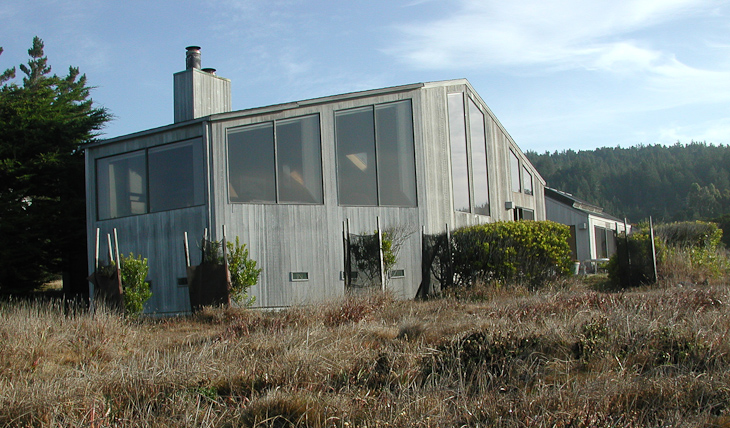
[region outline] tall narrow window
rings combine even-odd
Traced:
[[[520,192],[521,190],[520,176],[519,161],[517,157],[514,152],[510,149],[510,164],[511,180],[512,192]]]
[[[340,205],[371,206],[416,206],[415,164],[412,109],[410,100],[402,101],[339,111],[335,113],[337,157],[338,200]]]
[[[457,211],[470,212],[469,179],[465,116],[464,108],[463,93],[450,93],[448,99],[449,135],[450,135],[452,178],[452,185],[454,208]]]
[[[148,153],[149,185],[149,206],[150,212],[162,211],[199,205],[204,203],[204,180],[201,144],[185,143],[175,144],[149,149]]]
[[[338,200],[341,205],[350,205],[373,206],[377,205],[377,182],[375,152],[375,129],[373,111],[373,106],[368,107],[341,111],[335,113],[337,150],[337,160]]]
[[[415,159],[413,137],[412,110],[410,100],[392,103],[376,105],[375,110],[378,185],[379,205],[390,206],[416,206]]]
[[[594,226],[594,230],[596,249],[596,258],[608,258],[607,237],[607,229],[599,226]]]
[[[474,210],[474,214],[489,215],[489,199],[488,180],[487,157],[486,137],[484,121],[484,115],[470,98],[468,102],[469,108],[469,125],[472,156],[472,161]]]
[[[231,202],[257,202],[272,203],[276,202],[275,164],[274,157],[274,136],[272,123],[263,123],[239,129],[231,130],[228,135],[229,198]]]
[[[523,174],[522,178],[523,182],[523,190],[525,194],[532,195],[533,193],[533,186],[532,175],[529,171],[524,165],[523,167]]]
[[[100,220],[147,213],[147,190],[145,152],[140,151],[97,160],[97,184],[98,216]]]
[[[276,129],[278,201],[282,203],[302,203],[323,204],[320,131],[318,114],[303,117],[279,121],[276,122]]]

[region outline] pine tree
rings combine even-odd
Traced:
[[[70,67],[67,76],[52,75],[44,50],[43,41],[36,36],[28,52],[31,60],[19,67],[23,75],[22,84],[14,83],[15,67],[0,74],[0,184],[0,290],[29,290],[37,287],[53,275],[64,272],[64,288],[66,292],[75,294],[86,290],[85,276],[86,268],[85,192],[84,163],[82,145],[94,141],[103,126],[111,117],[105,108],[94,106],[90,96],[91,88],[86,85],[86,75],[80,74],[78,68]]]

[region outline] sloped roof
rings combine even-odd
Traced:
[[[568,205],[577,210],[615,221],[622,221],[622,220],[603,211],[603,207],[598,206],[582,199],[576,197],[569,193],[545,186],[545,197],[550,198],[563,204]]]

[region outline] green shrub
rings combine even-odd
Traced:
[[[372,235],[361,235],[360,239],[351,242],[351,250],[354,263],[357,271],[362,272],[369,281],[373,281],[380,278],[380,252],[381,248],[378,245],[378,235],[376,230]],[[386,273],[394,266],[397,261],[397,256],[394,251],[393,245],[393,241],[387,231],[382,231],[383,268]]]
[[[456,230],[452,235],[452,252],[454,284],[468,286],[478,281],[485,282],[499,281],[507,283],[511,282],[525,285],[533,289],[540,287],[557,278],[568,274],[572,263],[570,247],[568,243],[569,227],[553,222],[547,221],[522,221],[518,222],[500,222],[467,227]]]
[[[667,247],[692,248],[709,248],[713,249],[717,247],[721,241],[722,237],[722,230],[714,223],[699,221],[690,222],[678,222],[656,225],[654,229],[655,237],[660,239]]]
[[[144,259],[139,255],[135,258],[131,252],[128,257],[120,255],[121,274],[121,278],[123,289],[123,300],[126,314],[132,317],[136,317],[142,314],[144,303],[151,298],[152,294],[149,283],[145,282],[149,269],[146,258]]]
[[[257,268],[257,262],[249,257],[249,252],[245,244],[241,244],[237,235],[234,242],[230,241],[226,242],[229,269],[232,283],[231,294],[232,299],[240,305],[249,306],[255,302],[255,296],[249,296],[248,293],[249,288],[257,283],[261,270]]]

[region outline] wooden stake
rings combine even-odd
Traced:
[[[114,239],[114,244],[116,255],[116,259],[117,269],[121,269],[120,253],[119,252],[118,240],[117,229],[115,228],[113,229]]]
[[[186,263],[186,267],[190,267],[190,256],[189,251],[188,236],[187,232],[184,232],[184,250]]]

